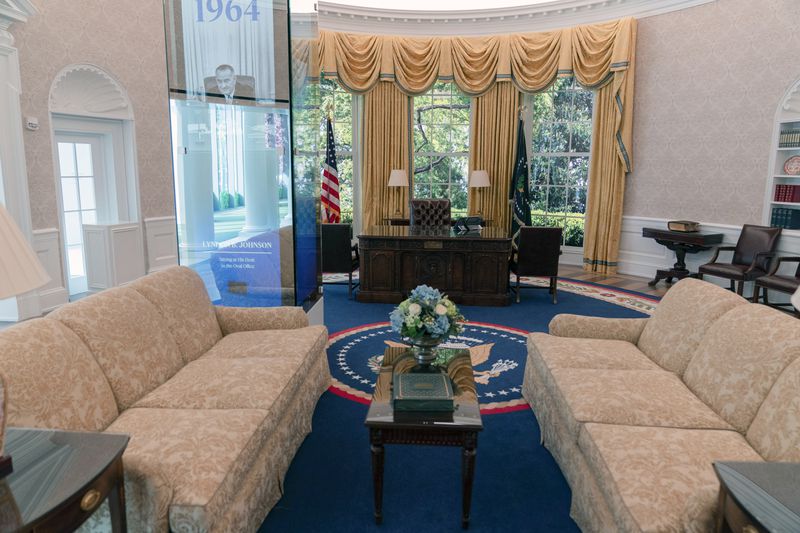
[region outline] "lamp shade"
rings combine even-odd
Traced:
[[[798,290],[793,294],[791,298],[791,302],[794,308],[798,310],[800,310],[800,288],[798,288]]]
[[[395,169],[391,171],[389,178],[388,186],[392,187],[409,186],[408,176],[406,171],[401,169]]]
[[[470,188],[481,188],[490,187],[490,182],[488,172],[485,170],[475,170],[470,174],[469,185]]]
[[[4,206],[0,205],[0,299],[19,295],[40,287],[49,282],[50,278],[39,261],[35,253]]]

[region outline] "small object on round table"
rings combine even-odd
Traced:
[[[800,156],[793,156],[785,161],[784,166],[784,170],[785,174],[790,175],[800,175]]]

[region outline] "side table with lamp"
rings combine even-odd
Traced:
[[[476,189],[476,193],[478,196],[476,216],[483,217],[483,213],[482,209],[483,205],[483,189],[491,187],[489,176],[487,170],[473,170],[470,174],[468,187],[471,189]]]

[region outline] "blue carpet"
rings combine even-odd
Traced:
[[[367,429],[363,426],[367,405],[326,392],[318,403],[313,420],[313,430],[301,446],[287,474],[282,498],[259,529],[263,532],[460,532],[460,452],[459,448],[387,445],[384,488],[384,523],[380,526],[374,525],[371,468]],[[512,531],[567,532],[578,530],[569,516],[570,490],[550,453],[539,444],[539,428],[530,408],[483,416],[484,430],[479,436],[470,530],[479,532]],[[552,305],[546,290],[523,291],[523,304],[500,308],[461,306],[462,312],[471,321],[498,325],[475,328],[476,344],[492,341],[500,359],[517,361],[518,366],[486,384],[484,391],[520,387],[526,347],[516,339],[523,334],[506,331],[504,327],[527,331],[546,331],[548,323],[555,314],[566,313],[613,317],[643,317],[640,312],[607,301],[560,290],[558,305]],[[325,321],[334,340],[341,331],[367,324],[385,323],[393,304],[361,304],[348,299],[346,286],[330,284],[325,286]],[[348,377],[340,368],[342,358],[361,358],[364,396],[368,397],[372,384],[366,360],[383,349],[385,326],[375,326],[360,337],[341,335],[342,341],[334,341],[328,351],[332,372],[337,379]],[[589,284],[580,284],[592,293],[603,293]],[[481,404],[499,399],[481,397]],[[349,350],[344,356],[338,342]]]

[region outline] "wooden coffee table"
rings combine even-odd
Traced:
[[[462,448],[462,528],[468,528],[469,522],[478,432],[483,429],[470,356],[468,350],[440,350],[440,357],[432,370],[448,373],[453,383],[455,395],[455,411],[451,413],[422,413],[394,412],[391,399],[392,374],[419,371],[410,349],[390,347],[385,350],[382,364],[371,403],[364,424],[369,427],[374,487],[374,514],[377,525],[382,522],[383,473],[384,467],[384,444],[405,444],[447,446],[458,446]]]

